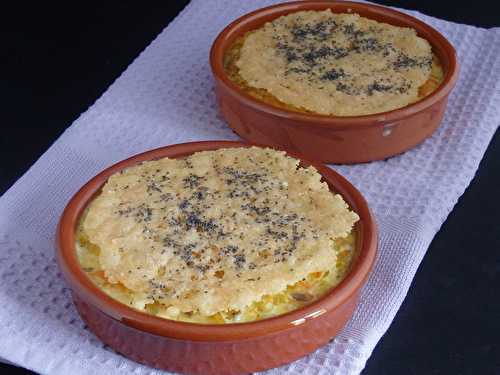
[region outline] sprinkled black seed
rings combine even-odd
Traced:
[[[309,65],[315,65],[319,59],[323,59],[328,57],[332,57],[335,59],[339,59],[348,55],[348,50],[344,48],[338,47],[333,48],[326,46],[322,46],[319,48],[312,47],[309,51],[302,55],[305,63]]]
[[[237,269],[238,268],[242,268],[246,261],[246,258],[244,254],[237,254],[235,255],[234,256],[234,263]]]
[[[384,46],[380,44],[378,40],[374,38],[368,38],[364,39],[358,39],[354,42],[352,47],[353,51],[358,52],[379,52],[383,50]]]
[[[218,226],[214,221],[213,219],[204,220],[194,213],[190,213],[186,220],[186,229],[188,230],[194,228],[198,230],[209,232],[207,231],[214,231]]]
[[[359,90],[358,90],[352,86],[350,86],[342,82],[338,82],[336,85],[336,90],[344,93],[348,95],[357,95],[359,92]]]
[[[192,189],[199,186],[201,181],[203,181],[205,178],[201,176],[198,176],[194,174],[190,174],[190,175],[183,179],[184,187]]]
[[[185,200],[184,200],[179,204],[179,208],[182,210],[184,210],[188,208],[191,204],[187,199]]]
[[[307,37],[317,41],[323,41],[327,39],[332,31],[338,26],[332,19],[327,21],[323,21],[316,24],[294,25],[291,30],[291,34],[293,35],[293,40],[296,42],[304,41]]]
[[[231,254],[235,254],[238,250],[238,246],[233,245],[229,245],[223,249],[223,254],[227,255]]]
[[[333,81],[343,77],[346,75],[343,69],[341,68],[337,70],[335,69],[333,69],[323,74],[320,78],[322,80],[324,80]]]
[[[396,61],[393,62],[393,66],[396,70],[408,68],[413,68],[417,67],[424,68],[430,68],[432,64],[432,59],[428,58],[418,59],[409,57],[403,53],[400,53],[397,57]]]
[[[367,89],[367,93],[370,97],[375,91],[380,92],[385,92],[390,91],[393,87],[393,85],[385,85],[380,83],[376,81],[375,80],[372,84],[368,85]]]
[[[271,212],[271,211],[270,207],[264,206],[266,207],[258,207],[254,205],[250,204],[245,204],[240,206],[242,210],[246,210],[252,212],[253,212],[258,215],[265,215]]]
[[[169,201],[173,199],[173,195],[170,193],[164,193],[162,194],[161,194],[159,198],[160,198],[161,201]]]
[[[195,268],[201,272],[204,273],[210,269],[210,266],[206,264],[202,264],[204,265],[196,265],[196,267]],[[205,292],[206,294],[206,291]]]
[[[147,188],[147,192],[149,193],[156,192],[160,192],[162,191],[158,184],[154,181],[152,181],[148,183]]]

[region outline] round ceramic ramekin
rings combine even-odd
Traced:
[[[354,229],[357,235],[356,256],[348,276],[335,288],[322,298],[302,308],[280,316],[264,320],[240,324],[210,325],[196,324],[163,319],[134,309],[111,298],[91,281],[79,265],[75,247],[75,232],[82,213],[111,175],[123,169],[144,161],[166,157],[181,158],[199,151],[238,147],[250,147],[247,143],[223,141],[208,141],[181,144],[160,148],[133,156],[110,167],[97,175],[81,188],[70,200],[61,217],[57,231],[57,259],[63,275],[70,287],[77,310],[91,331],[106,344],[118,352],[136,361],[154,367],[182,373],[206,375],[240,374],[263,370],[282,365],[305,355],[325,344],[334,337],[350,318],[357,304],[360,290],[366,281],[375,259],[377,246],[377,231],[375,222],[364,198],[348,181],[326,166],[310,162],[295,154],[289,155],[302,160],[302,165],[314,165],[333,191],[341,194],[349,205],[361,217]]]
[[[215,82],[215,89],[221,114],[237,134],[247,141],[276,147],[300,153],[315,160],[327,163],[357,163],[383,159],[403,152],[421,143],[435,131],[441,122],[445,111],[449,94],[457,80],[459,69],[455,51],[450,42],[440,33],[420,20],[392,9],[376,5],[341,1],[301,1],[280,4],[258,10],[243,16],[230,24],[220,33],[213,44],[210,55],[210,62]],[[255,29],[276,18],[289,13],[304,10],[322,10],[330,8],[335,13],[355,13],[377,21],[415,29],[420,36],[428,40],[444,68],[444,80],[437,90],[420,101],[399,109],[371,115],[343,117],[301,113],[276,107],[255,98],[245,92],[226,75],[223,62],[225,53],[237,38],[246,32]]]

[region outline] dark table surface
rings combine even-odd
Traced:
[[[83,3],[55,7],[45,4],[34,7],[19,3],[16,8],[2,9],[3,19],[0,28],[2,55],[0,72],[2,127],[0,138],[0,160],[7,161],[0,164],[0,194],[9,188],[37,159],[75,118],[90,106],[146,46],[183,7],[187,1],[170,1],[143,6],[136,2],[103,2],[95,8]],[[433,241],[417,273],[407,297],[389,330],[377,346],[362,374],[500,374],[500,346],[497,341],[500,331],[500,231],[497,223],[500,219],[500,138],[497,133],[490,145],[475,178]],[[427,14],[449,20],[485,27],[500,26],[499,5],[487,0],[461,2],[454,0],[402,1],[376,1],[383,4],[419,10]],[[0,373],[27,374],[28,370],[0,364]]]

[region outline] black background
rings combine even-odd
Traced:
[[[166,1],[153,4],[134,2],[102,2],[97,7],[84,3],[54,7],[45,4],[36,7],[22,3],[8,9],[2,4],[0,24],[1,59],[0,80],[1,117],[0,148],[0,194],[9,188],[37,159],[75,118],[92,104],[145,47],[182,8],[187,1]],[[500,348],[498,342],[500,331],[500,234],[497,223],[500,219],[500,137],[496,134],[475,178],[434,240],[416,275],[409,293],[389,330],[377,346],[362,374],[500,374]],[[486,27],[500,26],[499,7],[495,1],[481,0],[462,2],[450,0],[428,1],[376,1],[383,4],[415,9],[443,19]],[[27,370],[0,364],[1,373],[28,374]]]

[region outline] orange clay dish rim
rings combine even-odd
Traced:
[[[413,17],[398,11],[383,6],[345,1],[295,1],[297,2],[284,3],[259,9],[237,19],[230,24],[218,35],[213,44],[210,53],[210,63],[213,74],[231,93],[248,106],[275,116],[303,122],[307,127],[311,124],[341,129],[347,127],[370,127],[393,121],[398,121],[413,115],[426,109],[447,96],[455,84],[458,77],[459,67],[454,47],[442,34],[427,24]],[[364,17],[368,18],[372,15],[379,15],[391,18],[405,24],[403,26],[414,28],[419,36],[424,37],[431,45],[434,51],[439,50],[438,58],[442,59],[439,55],[446,55],[449,63],[445,70],[445,77],[437,89],[423,99],[404,107],[389,111],[366,115],[356,116],[335,116],[301,112],[279,108],[256,98],[247,93],[229,78],[224,69],[224,58],[227,48],[230,48],[236,38],[245,33],[241,31],[247,25],[261,18],[276,14],[276,18],[282,15],[303,10],[315,10],[334,9],[337,5],[353,13],[363,10]],[[431,36],[434,41],[430,40],[421,34]],[[391,23],[386,20],[382,22]]]
[[[94,197],[99,193],[102,186],[112,174],[141,162],[166,157],[184,157],[199,151],[214,150],[222,148],[247,147],[253,146],[247,143],[232,141],[203,141],[167,146],[136,155],[115,164],[101,172],[84,185],[69,201],[60,219],[56,236],[56,257],[60,268],[71,289],[85,302],[95,306],[104,313],[128,326],[157,335],[193,341],[227,341],[262,336],[298,326],[339,306],[362,287],[366,280],[375,260],[377,248],[377,228],[373,217],[364,198],[348,181],[329,168],[309,161],[293,153],[287,154],[300,160],[306,165],[313,165],[330,185],[352,203],[361,220],[354,226],[357,233],[357,255],[346,278],[333,289],[315,302],[287,313],[270,318],[246,323],[208,324],[193,323],[164,319],[132,308],[112,298],[91,281],[81,267],[76,254],[76,229],[82,213]]]

